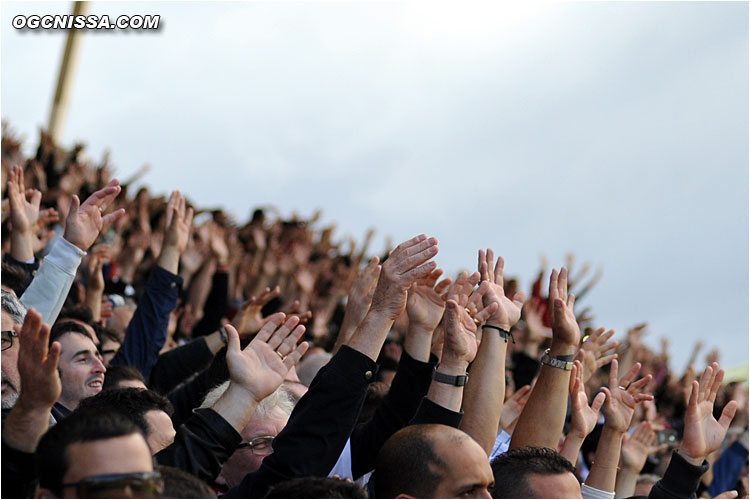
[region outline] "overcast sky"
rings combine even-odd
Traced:
[[[506,257],[507,274],[518,276],[527,291],[544,255],[557,267],[569,252],[603,270],[603,279],[579,306],[591,306],[598,323],[624,333],[628,326],[649,321],[646,343],[656,348],[662,335],[671,339],[674,368],[682,368],[696,339],[721,349],[725,367],[748,362],[748,3],[469,3],[325,2],[205,3],[92,3],[91,15],[160,14],[161,29],[150,32],[85,32],[63,143],[86,142],[89,155],[98,159],[107,149],[121,179],[148,162],[153,168],[144,181],[157,193],[179,188],[200,206],[223,206],[243,220],[254,206],[274,204],[285,215],[323,210],[324,222],[337,222],[339,236],[349,233],[360,240],[370,225],[377,229],[373,250],[381,251],[389,234],[396,242],[422,232],[440,238],[439,265],[452,272],[476,265],[476,248],[490,246]],[[66,32],[15,31],[9,22],[17,14],[69,13],[70,3],[2,3],[2,117],[34,147],[48,115]]]

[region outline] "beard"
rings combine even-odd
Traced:
[[[2,373],[2,382],[5,386],[2,391],[2,409],[7,410],[13,408],[17,401],[19,396],[18,391],[16,387],[6,375],[5,373]]]

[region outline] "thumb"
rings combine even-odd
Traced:
[[[241,349],[239,335],[236,329],[232,325],[228,324],[225,327],[227,334],[227,354],[232,353],[239,353]]]
[[[80,205],[80,200],[77,195],[73,195],[72,198],[70,207],[67,219],[70,220],[75,217],[79,209]]]
[[[725,406],[723,410],[720,418],[719,423],[723,428],[725,433],[732,421],[735,415],[738,405],[736,401],[732,400]]]
[[[729,490],[731,491],[726,491],[722,493],[713,498],[720,499],[727,498],[731,499],[739,497],[738,496],[738,492],[735,490]]]
[[[599,393],[594,399],[591,405],[591,409],[594,411],[599,412],[606,399],[608,396],[607,395],[603,393]]]

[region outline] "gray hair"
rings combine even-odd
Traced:
[[[23,324],[27,313],[27,309],[14,294],[2,288],[1,294],[2,310],[8,313],[16,324]]]
[[[284,412],[286,415],[290,415],[295,406],[293,396],[285,387],[280,386],[277,390],[262,400],[256,409],[255,414],[262,418],[266,418],[272,410],[277,408]],[[203,408],[208,408],[213,406],[224,393],[228,387],[230,382],[226,381],[213,389],[207,394],[201,406]]]

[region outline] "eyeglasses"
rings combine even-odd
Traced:
[[[9,330],[9,331],[1,331],[2,336],[1,347],[3,351],[12,347],[13,343],[13,338],[19,335],[14,331]]]
[[[273,442],[275,438],[274,436],[260,436],[246,443],[243,443],[238,446],[238,449],[250,448],[253,454],[259,456],[265,456],[270,455],[273,451]]]
[[[149,472],[103,475],[88,477],[74,483],[63,483],[60,488],[69,487],[75,487],[77,498],[154,498],[163,493],[164,484],[161,474],[157,471]]]

